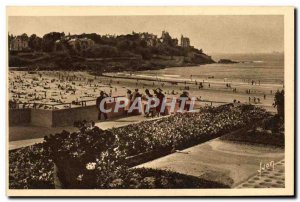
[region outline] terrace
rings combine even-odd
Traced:
[[[92,154],[106,154],[106,148],[110,154],[101,161],[95,163],[96,167],[102,167],[106,161],[115,161],[117,168],[118,162],[123,165],[140,165],[136,169],[125,171],[130,175],[141,175],[141,180],[148,176],[153,179],[167,175],[181,176],[196,176],[196,177],[176,186],[180,187],[191,186],[192,181],[200,187],[232,187],[247,179],[255,174],[257,164],[259,167],[259,161],[268,161],[273,157],[276,161],[284,158],[282,149],[269,149],[265,146],[245,146],[224,140],[214,139],[220,136],[229,135],[236,137],[248,130],[254,130],[258,127],[264,127],[265,123],[260,121],[272,116],[263,110],[258,108],[238,106],[223,106],[215,108],[208,107],[201,112],[178,114],[154,120],[144,121],[107,130],[102,132],[96,128],[87,130],[82,128],[80,132],[63,132],[47,138],[43,144],[36,145],[11,152],[11,158],[19,158],[12,166],[14,170],[11,174],[10,184],[14,185],[14,180],[20,179],[16,175],[18,162],[27,156],[33,155],[37,152],[42,159],[47,149],[40,150],[40,146],[50,145],[51,151],[50,155],[61,172],[65,169],[69,169],[66,181],[62,180],[63,186],[87,188],[94,186],[99,188],[117,186],[150,187],[155,188],[154,184],[150,185],[142,180],[140,185],[134,185],[124,177],[120,176],[122,180],[118,183],[98,184],[94,181],[89,181],[95,178],[94,173],[105,181],[103,173],[85,171],[85,162],[93,162]],[[49,168],[48,173],[39,178],[39,174],[34,172],[39,170],[38,162],[31,162],[34,168],[27,168],[32,170],[32,175],[40,179],[31,181],[26,186],[32,187],[36,186],[40,187],[41,183],[46,183],[50,186],[54,186],[55,169],[51,171],[52,165],[52,159],[45,168]],[[234,178],[236,169],[243,173],[242,178]],[[86,177],[76,182],[76,176],[81,173]],[[57,157],[63,157],[64,167],[61,166]],[[242,150],[247,151],[244,157],[240,156]],[[89,153],[86,160],[84,154],[88,149]],[[233,166],[229,176],[227,171],[230,170],[229,164]],[[77,166],[71,166],[74,159]],[[241,166],[245,160],[249,163]],[[19,157],[21,151],[25,156]],[[160,186],[170,186],[174,183],[169,184]],[[115,134],[117,139],[111,139]],[[270,144],[273,138],[268,138]],[[211,155],[201,155],[207,152]],[[269,137],[276,137],[275,133]],[[116,155],[122,155],[115,159]],[[151,161],[153,158],[158,160]],[[195,166],[199,169],[194,170]],[[230,159],[235,161],[226,161]],[[190,161],[188,165],[186,160]],[[198,146],[190,147],[198,144]]]

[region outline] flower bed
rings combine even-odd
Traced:
[[[15,150],[9,152],[9,187],[13,189],[37,189],[35,188],[43,189],[47,189],[54,188],[53,179],[53,160],[49,157],[49,153],[44,149],[44,144],[37,144],[32,146],[22,148]]]
[[[64,131],[46,138],[43,144],[21,149],[14,152],[10,152],[10,188],[41,188],[35,183],[27,185],[32,182],[31,170],[22,170],[23,163],[26,167],[32,167],[35,175],[43,182],[49,182],[52,178],[52,183],[48,183],[49,187],[53,186],[53,160],[59,171],[57,174],[63,185],[63,188],[115,188],[122,187],[130,188],[147,187],[148,185],[141,184],[136,186],[126,179],[134,179],[134,175],[140,175],[139,179],[149,175],[151,179],[155,181],[153,188],[158,187],[165,187],[159,184],[160,180],[159,176],[160,171],[153,171],[145,169],[142,173],[140,170],[129,170],[127,166],[132,156],[138,156],[142,154],[150,154],[154,152],[156,157],[206,141],[236,129],[241,128],[270,116],[265,110],[250,105],[234,107],[228,105],[215,108],[213,107],[204,108],[201,112],[191,113],[177,114],[157,120],[147,121],[122,127],[104,131],[88,124],[82,125],[79,132],[71,133]],[[208,186],[214,187],[218,185],[204,182],[197,185],[205,187]],[[140,158],[140,160],[135,160],[133,164],[138,164],[150,158]],[[173,183],[171,179],[167,178],[166,184],[171,188]],[[180,184],[181,187],[190,186],[187,184]],[[112,186],[114,182],[119,182],[117,186]],[[38,156],[32,160],[31,156]],[[29,159],[30,165],[25,161]],[[17,173],[25,172],[21,175]],[[49,173],[44,178],[45,173]],[[168,174],[169,176],[177,174]]]
[[[124,189],[129,188],[134,189],[138,188],[139,189],[148,189],[169,188],[167,189],[174,188],[229,188],[228,186],[214,182],[212,182],[195,177],[182,174],[176,172],[172,172],[168,171],[144,168],[134,169],[128,170],[126,174],[121,178],[115,179],[109,184],[109,188],[120,188]]]
[[[227,105],[225,106],[204,108],[201,112],[177,114],[168,117],[153,121],[145,121],[138,124],[134,124],[123,127],[111,129],[113,134],[117,135],[120,149],[126,153],[126,156],[133,156],[138,154],[155,150],[163,151],[166,150],[173,151],[183,149],[217,137],[232,131],[252,124],[271,115],[264,110],[250,105],[245,105],[234,107]]]
[[[246,143],[251,144],[260,144],[279,147],[284,147],[284,143],[285,139],[284,134],[284,121],[280,117],[276,115],[276,116],[269,117],[265,119],[258,125],[253,127],[248,130],[232,135],[230,134],[222,137],[221,139],[230,141],[234,141]]]

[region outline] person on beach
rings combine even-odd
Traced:
[[[109,119],[108,118],[106,113],[101,111],[100,108],[100,104],[102,100],[108,97],[108,96],[103,90],[102,92],[101,90],[100,95],[96,100],[96,106],[98,110],[98,120],[101,120],[101,114],[103,114],[105,120]],[[107,105],[106,106],[106,102],[104,102],[104,109],[106,109]]]
[[[165,96],[162,92],[162,89],[158,88],[159,89],[154,90],[154,92],[159,101],[159,103],[157,107],[156,106],[156,111],[159,117],[161,114],[161,108],[163,104],[163,101]]]
[[[251,103],[251,97],[249,97],[249,103]]]
[[[266,94],[264,94],[264,101],[266,98]]]
[[[126,97],[128,101],[128,103],[125,107],[125,114],[128,115],[128,111],[131,105],[132,94],[131,90],[128,89],[126,95]]]
[[[148,89],[145,90],[145,94],[146,95],[142,96],[143,100],[146,100],[147,102],[144,106],[145,117],[149,117],[151,113],[151,117],[155,116],[154,115],[155,108],[151,108],[147,110],[149,110],[148,112],[146,111],[147,107],[149,104],[153,105],[154,99],[153,101],[153,96]]]
[[[135,91],[133,92],[131,101],[133,102],[135,99],[142,96],[139,92],[139,89],[135,89]]]
[[[184,111],[188,111],[189,109],[189,104],[185,101],[190,100],[188,91],[185,90],[180,96],[179,99],[179,106],[180,108],[183,101],[184,103],[183,111],[184,109]]]
[[[201,81],[199,84],[199,89],[202,89],[203,87],[203,83]]]

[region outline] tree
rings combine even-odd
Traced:
[[[280,91],[278,91],[275,93],[274,100],[274,107],[277,107],[277,113],[279,116],[280,117],[284,119],[284,90]]]
[[[55,32],[50,32],[52,33],[45,34],[43,37],[42,43],[42,47],[43,51],[48,52],[49,52],[53,51],[55,43],[55,41],[59,40],[66,35],[62,32],[63,33]]]
[[[141,40],[140,42],[140,46],[143,48],[146,48],[147,46],[147,42],[145,40]]]
[[[15,37],[11,34],[12,35],[8,35],[8,47],[10,51],[10,45],[12,41],[14,38]]]
[[[75,35],[79,38],[87,38],[92,40],[96,43],[98,44],[102,43],[102,41],[101,36],[95,33],[92,33],[88,34],[85,33],[80,35]]]
[[[75,46],[76,50],[80,52],[81,50],[81,46],[79,41],[76,41]]]
[[[28,45],[31,49],[36,51],[40,51],[42,46],[42,39],[35,34],[32,34],[29,38]]]
[[[29,38],[27,34],[26,33],[24,33],[21,35],[20,36],[23,41],[28,41]]]
[[[149,49],[147,48],[138,47],[138,49],[137,47],[135,53],[142,56],[143,59],[147,60],[151,59],[152,55]]]
[[[82,54],[86,57],[97,58],[101,58],[118,57],[119,55],[119,53],[117,48],[112,46],[106,45],[96,45],[92,47],[91,47],[86,50],[84,50]]]
[[[130,41],[125,39],[120,41],[117,43],[117,48],[120,50],[124,50],[128,49],[130,45]]]

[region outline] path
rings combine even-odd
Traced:
[[[61,132],[62,130],[66,130],[72,132],[74,132],[78,130],[77,128],[71,126],[61,127],[49,127],[27,126],[12,126],[10,127],[9,128],[9,150],[15,149],[31,145],[42,142],[45,135],[53,134]],[[119,127],[131,124],[141,122],[139,121],[149,120],[149,118],[147,118],[142,115],[137,115],[139,116],[132,116],[115,119],[102,122],[97,122],[95,125],[102,129],[106,129],[114,127]]]
[[[204,179],[221,183],[230,187],[234,187],[240,184],[256,174],[261,162],[266,163],[272,161],[276,162],[284,158],[284,150],[278,148],[263,146],[256,146],[220,140],[221,139],[215,139],[204,143],[169,155],[138,166],[136,167],[142,167],[158,169],[169,170],[198,177]]]

